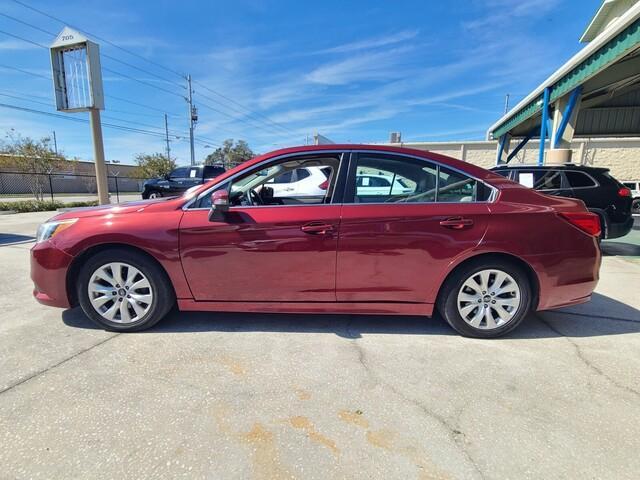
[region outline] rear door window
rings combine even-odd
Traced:
[[[562,187],[562,172],[557,170],[533,170],[529,171],[525,170],[519,170],[517,173],[517,181],[524,186],[538,190],[544,191],[545,190],[560,190]]]
[[[584,188],[593,187],[597,186],[596,182],[590,176],[583,172],[577,171],[566,171],[565,174],[568,183],[571,188]]]
[[[189,170],[189,168],[185,167],[182,167],[175,169],[171,172],[170,177],[173,180],[175,180],[187,178]]]

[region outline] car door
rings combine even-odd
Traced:
[[[400,155],[359,153],[352,156],[341,217],[339,245],[337,259],[336,296],[339,302],[403,302],[430,303],[434,301],[435,292],[451,263],[480,244],[488,223],[490,187],[461,173],[422,159]],[[385,176],[402,178],[405,192],[398,194],[388,191],[382,196],[367,191],[360,195],[356,183],[356,172],[362,170],[379,171]]]
[[[203,167],[192,166],[194,167],[189,167],[187,176],[184,181],[183,186],[186,189],[190,188],[194,186],[202,183]]]
[[[176,195],[180,194],[189,187],[184,185],[189,173],[189,167],[180,167],[175,169],[169,174],[168,183],[168,190],[171,195]]]
[[[195,300],[200,301],[316,302],[335,302],[335,281],[336,255],[341,206],[321,197],[316,204],[231,206],[223,221],[209,221],[209,192],[192,207],[185,210],[180,227],[180,243],[183,268]],[[339,165],[342,154],[323,154],[335,169]],[[223,185],[214,187],[233,190],[233,185],[242,182],[233,178]],[[297,161],[297,157],[286,157],[288,163]],[[304,155],[299,161],[307,161],[310,155]],[[272,168],[268,165],[255,168]],[[258,171],[256,177],[262,174]]]

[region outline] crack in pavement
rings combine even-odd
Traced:
[[[351,315],[345,328],[350,343],[354,348],[358,356],[358,360],[367,374],[376,382],[389,390],[405,402],[412,405],[437,422],[446,432],[456,446],[481,479],[486,478],[480,467],[468,451],[465,445],[467,441],[467,436],[465,432],[461,431],[459,425],[453,425],[442,416],[432,411],[425,405],[417,400],[406,395],[391,384],[381,379],[371,368],[367,363],[366,354],[363,348],[357,341],[358,336],[353,335],[350,328],[353,317]]]
[[[534,314],[533,316],[544,325],[552,331],[569,342],[573,347],[578,358],[593,372],[609,381],[613,385],[618,388],[626,391],[636,396],[640,396],[640,392],[630,387],[619,382],[606,373],[600,368],[595,365],[586,357],[579,344],[570,337],[564,334],[538,315]]]
[[[117,333],[87,348],[83,349],[64,359],[56,363],[34,373],[0,390],[0,395],[5,393],[27,382],[44,374],[53,369],[97,347],[102,345],[121,334]]]

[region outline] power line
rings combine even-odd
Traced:
[[[36,46],[46,49],[48,49],[48,47],[42,44],[11,33],[1,30],[0,29],[0,33],[20,40],[33,45]]]
[[[232,120],[244,123],[252,127],[259,128],[264,130],[271,134],[282,134],[282,132],[277,131],[272,127],[268,125],[265,127],[260,124],[254,123],[250,123],[249,120],[235,116],[211,106],[212,105],[205,104],[201,101],[201,105],[203,105],[211,110],[221,114],[232,119]],[[200,93],[197,94],[201,97],[207,99],[215,103],[220,103],[209,97]],[[264,128],[268,127],[273,129],[269,131]]]
[[[164,92],[173,95],[177,96],[180,98],[184,98],[183,95],[145,81],[117,71],[111,69],[103,66],[102,70],[122,77],[139,83],[144,85]]]
[[[107,97],[108,98],[128,103],[144,108],[162,113],[165,113],[165,111],[161,109],[151,106],[147,105],[131,100],[109,94]],[[0,68],[3,68],[16,71],[25,74],[39,78],[45,79],[51,81],[51,76],[40,74],[19,68],[18,67],[0,64]],[[178,115],[173,113],[169,113],[170,116],[178,117]]]
[[[146,62],[178,76],[184,80],[185,75],[161,64],[120,46],[113,42],[107,39],[72,25],[57,17],[32,6],[20,0],[12,0],[16,3],[39,14],[51,19],[63,25],[68,25],[75,29],[110,45],[122,51],[138,58]],[[246,116],[251,116],[255,119],[258,116],[265,120],[258,120],[262,123],[268,123],[290,134],[294,133],[292,130],[273,120],[261,113],[253,110],[236,101],[228,96],[214,90],[200,82],[194,81],[197,85],[227,101],[236,105],[249,113],[242,112],[222,103],[218,100],[210,99],[212,101],[221,105],[225,108],[233,110]],[[139,68],[121,60],[107,55],[102,55],[104,56],[138,70],[174,84],[175,83],[146,70]],[[50,34],[52,33],[17,19],[17,21]]]
[[[131,51],[95,34],[90,33],[59,18],[19,0],[13,0],[13,2],[18,4],[39,14],[49,18],[63,25],[67,25],[76,30],[93,37],[114,47],[129,54],[174,74],[181,78],[185,78],[183,74],[152,60],[148,59],[143,56]]]
[[[88,123],[90,122],[86,119],[50,112],[42,111],[10,104],[0,103],[0,107],[10,109],[36,114],[82,123]],[[165,135],[158,133],[115,124],[103,123],[103,125],[112,128],[129,131],[155,136],[159,136],[163,137]]]
[[[168,83],[184,88],[184,86],[180,84],[159,75],[155,73],[132,64],[105,53],[102,53],[101,56],[129,67]],[[7,14],[0,13],[0,15],[10,19],[21,24],[49,35],[55,38],[57,34],[33,24]],[[31,42],[30,40],[5,32],[1,32],[6,34],[44,48],[49,48],[36,42]]]
[[[218,92],[198,81],[193,82],[208,91],[240,107],[245,110],[263,118],[268,122],[273,125],[289,133],[294,133],[292,130],[279,123],[274,121],[267,116],[259,112],[252,110],[238,102],[225,95]],[[243,113],[237,109],[233,109],[237,112]],[[247,115],[247,112],[242,114]],[[218,100],[217,103],[221,103]]]

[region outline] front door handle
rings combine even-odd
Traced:
[[[455,217],[453,218],[449,218],[440,222],[440,225],[446,228],[457,230],[461,230],[472,226],[474,222],[470,219],[459,217]]]
[[[334,230],[334,226],[330,224],[322,223],[309,223],[301,227],[301,231],[308,234],[317,235],[324,235],[331,234]]]

